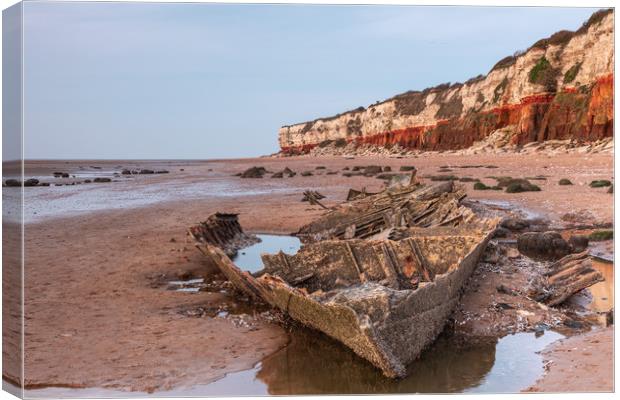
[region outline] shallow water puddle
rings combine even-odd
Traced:
[[[547,331],[537,337],[535,333],[520,333],[504,337],[496,343],[480,344],[475,346],[461,347],[450,337],[443,336],[410,366],[410,376],[401,380],[393,380],[386,378],[375,368],[348,349],[323,335],[307,330],[292,331],[291,343],[283,349],[268,357],[252,369],[229,374],[213,383],[152,393],[130,392],[102,389],[75,389],[51,388],[26,391],[26,396],[32,398],[57,397],[129,397],[279,395],[322,394],[437,393],[477,392],[484,393],[499,393],[518,392],[533,384],[543,374],[543,360],[539,352],[551,343],[563,337],[559,332]]]
[[[589,288],[592,295],[592,300],[589,306],[590,309],[595,312],[601,312],[603,313],[609,311],[613,308],[614,300],[614,264],[596,259],[597,258],[592,258],[592,266],[602,274],[605,280],[594,285]]]
[[[203,278],[195,278],[197,279],[182,280],[168,281],[168,289],[180,292],[196,293],[200,291],[202,288],[206,286]]]
[[[292,236],[259,234],[260,242],[246,248],[239,250],[238,254],[231,260],[239,267],[250,272],[256,272],[263,268],[263,264],[260,255],[264,253],[274,254],[282,251],[288,254],[293,254],[297,253],[301,245],[300,240],[296,237]]]

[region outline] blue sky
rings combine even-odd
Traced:
[[[497,60],[561,29],[577,29],[596,8],[524,8],[369,6],[243,5],[135,3],[82,3],[26,2],[24,8],[25,158],[227,158],[263,155],[277,151],[277,131],[281,125],[304,121],[373,103],[411,89],[420,89],[443,82],[462,81],[488,71]]]

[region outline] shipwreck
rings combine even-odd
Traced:
[[[215,222],[190,229],[189,233],[205,256],[240,290],[279,309],[302,324],[325,333],[340,342],[377,367],[388,377],[404,377],[407,373],[407,365],[416,359],[424,349],[436,339],[459,300],[463,287],[476,265],[497,225],[498,220],[481,218],[463,204],[464,191],[451,181],[432,186],[421,185],[412,181],[408,185],[389,188],[380,193],[369,194],[327,210],[324,215],[296,232],[303,245],[296,255],[282,253],[261,255],[265,268],[255,273],[243,271],[229,259],[230,248],[213,239],[208,227],[220,225]],[[233,227],[232,240],[246,237],[239,224],[228,221],[226,226]]]

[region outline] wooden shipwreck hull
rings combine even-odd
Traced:
[[[220,248],[197,238],[199,248],[227,277],[237,288],[276,307],[303,324],[321,331],[342,343],[383,371],[387,377],[404,377],[407,365],[418,357],[424,348],[435,340],[458,301],[464,285],[477,263],[497,223],[493,220],[481,220],[459,202],[464,194],[449,182],[435,187],[415,186],[390,192],[385,192],[336,208],[299,232],[305,244],[295,256],[286,254],[262,255],[265,269],[253,274],[239,269]]]

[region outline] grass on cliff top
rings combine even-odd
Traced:
[[[578,30],[574,32],[566,30],[563,30],[556,32],[547,38],[540,39],[527,49],[528,51],[532,49],[545,49],[551,45],[557,45],[564,46],[574,37],[586,33],[590,27],[601,23],[606,16],[614,11],[612,8],[595,11],[590,17]],[[526,51],[516,51],[513,55],[505,57],[500,60],[491,68],[490,72],[500,69],[507,68],[515,64],[518,57],[526,53]]]

